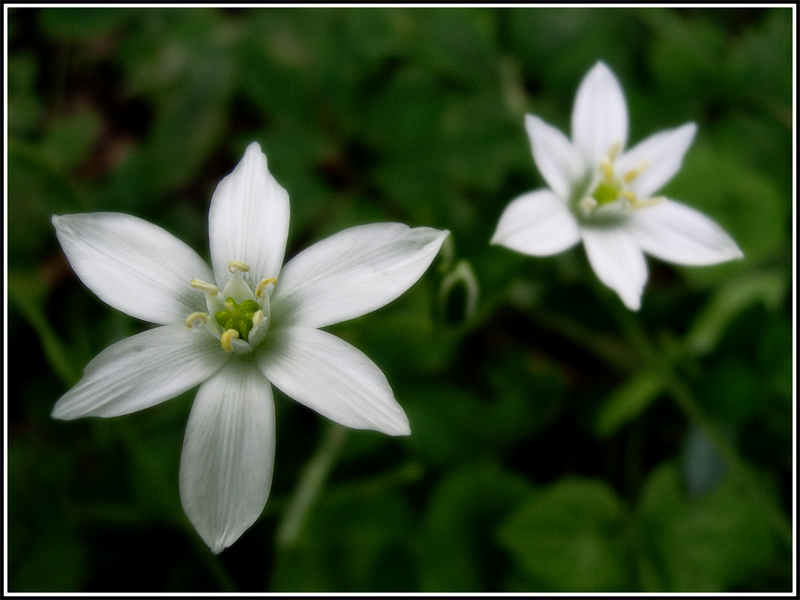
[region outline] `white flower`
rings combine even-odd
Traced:
[[[79,278],[106,303],[134,317],[162,325],[111,345],[88,364],[82,379],[57,402],[51,415],[58,419],[129,414],[167,400],[200,384],[187,425],[180,462],[180,495],[184,510],[198,532],[216,554],[231,544],[259,517],[270,491],[275,447],[274,407],[270,382],[289,396],[334,421],[350,427],[377,430],[390,435],[409,435],[409,423],[381,370],[358,349],[319,328],[366,314],[394,300],[417,281],[433,260],[448,232],[393,223],[358,226],[342,231],[304,250],[282,267],[290,218],[288,195],[268,172],[266,158],[257,143],[252,143],[236,169],[222,180],[214,192],[208,216],[212,270],[193,250],[165,230],[136,217],[115,213],[93,213],[52,217],[61,246]]]
[[[604,63],[598,62],[583,79],[576,96],[572,114],[572,142],[559,131],[536,116],[526,115],[525,125],[531,142],[534,160],[550,189],[541,189],[526,193],[511,201],[502,214],[491,242],[528,255],[541,256],[560,253],[583,241],[590,264],[601,281],[616,292],[628,308],[638,311],[648,272],[643,252],[669,262],[687,265],[707,265],[743,257],[742,251],[726,232],[705,215],[674,200],[653,196],[678,170],[696,132],[696,124],[690,123],[652,135],[629,150],[625,150],[628,131],[628,115],[624,95],[618,80]]]

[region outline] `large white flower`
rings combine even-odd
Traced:
[[[590,263],[600,280],[617,293],[628,308],[638,311],[648,272],[643,252],[669,262],[687,265],[707,265],[743,257],[742,252],[730,236],[716,223],[698,211],[671,199],[653,196],[679,169],[696,132],[694,123],[659,132],[626,151],[628,116],[624,94],[616,77],[604,63],[598,62],[585,76],[578,89],[572,113],[572,140],[537,116],[526,115],[525,125],[531,143],[534,160],[549,188],[529,192],[512,200],[502,214],[491,242],[528,255],[541,256],[561,253],[582,241]]]
[[[180,462],[180,494],[185,513],[215,554],[234,542],[259,516],[270,492],[275,446],[274,406],[270,382],[289,396],[334,421],[350,427],[377,430],[390,435],[409,435],[409,423],[381,370],[358,349],[319,328],[365,314],[391,302],[416,282],[433,260],[448,232],[393,223],[358,226],[337,233],[301,252],[282,267],[290,218],[288,195],[268,172],[266,158],[257,143],[252,143],[235,170],[221,181],[214,193],[208,215],[212,270],[192,249],[165,230],[136,217],[115,213],[93,213],[52,217],[62,247],[78,277],[106,303],[134,317],[162,325],[111,345],[88,364],[81,380],[56,403],[52,416],[60,419],[127,414],[158,404],[200,384],[187,425]]]

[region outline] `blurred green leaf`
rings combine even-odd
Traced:
[[[89,111],[84,111],[55,119],[50,125],[46,137],[43,141],[42,152],[60,169],[65,171],[75,167],[87,158],[89,152],[99,133],[102,124],[100,118],[96,113]]]
[[[532,494],[530,499],[506,521],[498,531],[500,542],[523,569],[549,587],[548,591],[595,591],[625,591],[632,587],[630,567],[623,535],[623,507],[616,495],[603,481],[572,478],[562,480]]]
[[[279,551],[276,556],[269,584],[270,590],[282,592],[359,591],[402,591],[412,586],[405,569],[410,569],[410,555],[407,549],[408,533],[412,528],[413,518],[410,508],[400,496],[385,494],[364,494],[356,488],[342,486],[329,488],[313,507],[295,545]]]
[[[756,371],[748,361],[741,357],[727,357],[705,368],[698,386],[698,394],[699,402],[705,411],[720,420],[737,425],[744,423],[757,411],[763,400],[763,391]]]
[[[54,240],[55,234],[50,221],[51,215],[72,212],[80,212],[86,205],[65,173],[36,147],[30,144],[11,141],[8,146],[8,179],[7,183],[8,201],[8,223],[16,225],[7,228],[9,258],[16,264],[32,268],[31,264],[43,247]]]
[[[725,64],[725,38],[722,30],[709,19],[699,17],[691,19],[681,17],[679,13],[659,8],[644,8],[637,13],[651,26],[656,36],[650,52],[650,62],[653,74],[664,93],[679,101],[690,102],[696,106],[700,101],[716,101],[732,92],[725,70],[719,67]]]
[[[493,534],[499,522],[518,506],[530,491],[531,485],[522,477],[504,470],[496,464],[480,463],[455,470],[439,483],[430,499],[421,528],[414,537],[422,590],[428,592],[478,592],[491,589],[490,580],[507,566],[505,560],[499,560]]]
[[[34,57],[26,54],[9,54],[7,60],[7,108],[8,128],[10,137],[29,134],[35,129],[39,122],[42,109],[42,100],[35,92],[36,79],[39,71],[39,67]]]
[[[704,308],[698,312],[686,336],[686,344],[694,353],[706,354],[714,350],[721,336],[730,323],[742,312],[753,304],[762,302],[768,307],[777,308],[785,294],[788,282],[785,274],[776,270],[765,271],[757,271],[746,273],[730,278],[718,289]]]
[[[12,575],[11,584],[8,589],[12,592],[74,592],[80,590],[87,574],[86,552],[79,538],[67,531],[60,531],[40,539],[35,547],[31,548],[23,561]]]
[[[84,7],[63,8],[49,7],[41,11],[41,24],[45,32],[57,38],[80,41],[90,40],[113,33],[120,27],[131,19],[132,13],[131,9],[122,7],[108,8]]]
[[[615,390],[603,404],[600,409],[596,418],[595,431],[602,437],[608,437],[612,435],[621,427],[628,422],[636,418],[663,392],[665,385],[662,375],[658,372],[650,370],[642,370],[629,379],[625,384]]]
[[[650,560],[658,579],[650,586],[652,591],[671,592],[725,592],[734,590],[750,571],[772,560],[775,553],[773,534],[759,510],[729,479],[722,480],[709,494],[691,499],[686,497],[678,469],[675,465],[667,463],[658,468],[650,477],[637,505],[637,527],[643,544],[640,550],[644,553],[640,560]]]
[[[78,381],[81,370],[74,353],[70,351],[52,328],[44,313],[43,305],[46,291],[45,283],[29,274],[23,275],[17,272],[10,272],[8,276],[8,296],[15,311],[22,315],[36,333],[40,341],[45,357],[53,372],[57,374],[62,384],[71,385]]]

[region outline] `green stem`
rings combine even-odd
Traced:
[[[296,542],[307,514],[321,490],[333,466],[336,457],[346,438],[347,428],[332,422],[327,432],[316,452],[305,468],[288,508],[278,528],[276,540],[278,546],[284,548],[292,547]]]

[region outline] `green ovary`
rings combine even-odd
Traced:
[[[618,198],[619,189],[611,183],[601,182],[594,191],[591,196],[598,202],[598,205],[602,205],[613,201]]]
[[[239,333],[240,339],[247,341],[248,335],[253,326],[253,317],[255,313],[261,309],[258,303],[252,300],[246,300],[239,305],[231,298],[227,298],[225,302],[226,309],[219,311],[214,314],[216,320],[225,330],[234,329]]]

